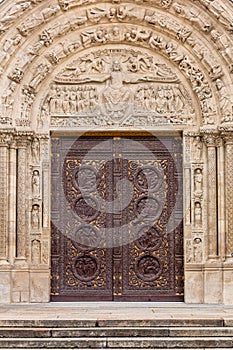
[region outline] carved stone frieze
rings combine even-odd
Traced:
[[[28,12],[39,4],[45,0],[17,0],[7,8],[7,9],[2,15],[0,21],[0,35],[5,33],[6,31],[12,27],[17,20],[27,12]]]
[[[97,0],[58,0],[58,2],[62,10],[66,11],[71,9],[72,8],[80,6],[85,5],[93,4],[97,2]],[[161,7],[166,9],[170,7],[173,1],[174,0],[134,0],[134,3],[142,4],[146,2],[148,5],[148,3],[154,6],[156,6]],[[118,3],[121,1],[117,0],[112,0],[110,2],[114,3]]]
[[[191,58],[181,51],[173,41],[168,42],[162,37],[158,37],[153,34],[153,32],[145,30],[141,31],[138,28],[129,30],[126,28],[109,27],[103,30],[102,28],[93,30],[93,32],[88,31],[82,32],[72,48],[79,48],[80,46],[80,42],[85,42],[85,46],[88,47],[98,42],[104,44],[111,42],[109,34],[117,30],[119,36],[123,36],[125,40],[129,42],[134,40],[143,42],[143,46],[147,46],[147,45],[155,50],[167,55],[169,59],[179,65],[179,69],[183,71],[190,81],[200,101],[205,124],[213,124],[216,119],[216,111],[215,104],[210,86],[205,76],[195,64]],[[51,63],[57,63],[61,59],[68,56],[69,52],[64,53],[64,50],[60,44],[61,51],[60,55],[56,56],[54,49],[49,55]],[[38,65],[37,69],[39,78],[36,87],[46,77],[50,67],[49,65],[43,64],[45,69],[42,71]],[[98,65],[100,60],[96,57],[96,62],[90,64],[95,66],[96,72],[101,71],[101,65],[104,65],[104,62],[101,62],[99,68]],[[41,123],[46,114],[45,107],[43,107],[43,116],[40,117]],[[35,85],[30,82],[30,86]],[[73,53],[73,49],[69,51]],[[85,82],[81,82],[82,85]]]
[[[177,16],[181,17],[189,21],[200,30],[204,32],[208,32],[210,31],[212,27],[212,23],[206,15],[198,8],[193,6],[193,7],[189,5],[184,5],[180,3],[173,3],[172,8]]]
[[[44,8],[36,15],[34,14],[26,19],[26,21],[20,24],[17,28],[22,35],[25,36],[29,34],[30,32],[48,21],[60,11],[60,6],[56,5],[51,5],[48,7]]]
[[[181,124],[194,123],[194,110],[191,97],[178,78],[168,65],[153,57],[134,50],[110,50],[104,49],[79,58],[57,76],[43,104],[42,113],[46,111],[47,115],[52,117],[51,126],[64,126],[72,122],[76,125],[149,125],[170,123]],[[68,120],[63,116],[71,116]]]
[[[228,7],[224,4],[218,0],[193,0],[197,2],[198,2],[202,5],[212,14],[213,14],[218,21],[225,26],[226,26],[227,30],[232,31],[233,29],[232,24],[233,26],[233,16]]]
[[[14,22],[17,18],[21,16],[25,11],[31,7],[31,0],[27,1],[18,0],[8,8],[7,11],[2,14],[0,21],[0,34],[4,33]]]

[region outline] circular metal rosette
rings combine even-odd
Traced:
[[[71,238],[74,243],[75,246],[80,249],[85,251],[89,251],[95,249],[100,246],[100,232],[94,226],[86,224],[83,224],[78,227],[74,233]]]
[[[85,195],[80,195],[82,196],[78,196],[74,203],[73,209],[75,213],[82,221],[89,222],[95,219],[98,215],[99,211],[99,207],[98,202],[93,196]]]
[[[73,173],[73,184],[75,188],[83,193],[89,193],[96,190],[96,175],[97,177],[96,171],[93,166],[85,165],[81,165],[80,167],[76,169]]]
[[[140,237],[137,241],[137,245],[140,249],[147,250],[155,250],[159,249],[162,243],[163,237],[163,235],[161,231],[157,228],[153,226],[147,225],[145,225],[141,227],[138,233],[138,237]]]
[[[90,281],[94,279],[98,276],[99,272],[99,268],[97,259],[92,255],[88,254],[84,254],[75,258],[74,262],[73,263],[73,272],[75,277],[81,281],[86,282]]]
[[[146,282],[150,282],[156,280],[161,274],[161,266],[159,261],[155,256],[151,255],[143,255],[138,258],[136,262],[136,266],[135,270],[138,277],[142,280]]]
[[[135,210],[137,214],[137,219],[134,220],[134,223],[138,223],[143,222],[150,224],[155,223],[155,222],[160,216],[163,209],[163,205],[160,204],[159,198],[151,196],[144,195],[138,199],[135,205]]]
[[[136,173],[134,182],[136,187],[142,190],[150,192],[156,192],[161,188],[163,181],[164,181],[163,176],[159,171],[159,170],[154,167],[150,166],[146,166],[141,168]]]

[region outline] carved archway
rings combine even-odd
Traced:
[[[28,301],[30,288],[32,301],[47,300],[48,294],[39,291],[39,278],[49,281],[49,195],[49,143],[50,131],[70,129],[80,132],[90,127],[100,130],[112,129],[133,130],[144,129],[153,131],[169,129],[182,131],[184,136],[184,149],[185,199],[189,208],[185,220],[186,266],[186,300],[202,302],[233,302],[230,295],[231,254],[233,247],[233,201],[232,180],[233,148],[232,135],[233,113],[233,87],[232,83],[233,61],[232,32],[233,14],[232,2],[228,0],[190,0],[186,1],[164,0],[133,1],[55,0],[47,4],[40,0],[6,1],[0,5],[1,16],[0,25],[1,44],[0,53],[1,115],[1,159],[4,165],[1,175],[1,203],[6,213],[2,218],[0,252],[1,264],[10,272],[17,264],[21,269],[29,268],[31,276],[31,286],[10,291],[12,301]],[[203,221],[200,229],[195,226],[195,208],[201,208]],[[79,105],[72,103],[72,94],[88,96],[88,107],[79,98]],[[35,267],[32,250],[40,245],[39,269]],[[206,285],[201,284],[201,289],[197,294],[192,289],[192,281],[202,281],[205,275]],[[28,184],[39,175],[39,180],[36,197]],[[208,298],[208,289],[217,277],[217,290]],[[68,104],[54,96],[56,92],[66,92]],[[32,215],[38,216],[38,227],[32,225]],[[118,84],[120,93],[113,95],[114,84]],[[16,198],[16,171],[20,175],[17,182],[18,194]],[[118,71],[118,82],[114,81],[114,71]],[[122,116],[122,111],[127,109],[127,116]],[[7,178],[7,169],[10,165],[10,174]],[[124,92],[126,84],[130,93]],[[25,271],[25,279],[29,281],[28,276]],[[222,287],[225,293],[220,293]]]

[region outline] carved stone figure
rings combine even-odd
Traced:
[[[32,176],[32,194],[33,198],[39,198],[40,196],[40,179],[39,172],[38,170],[34,170]]]
[[[22,39],[22,37],[20,34],[16,34],[13,38],[6,39],[4,43],[3,44],[2,49],[0,52],[0,76],[3,72],[3,69],[13,53],[14,53],[15,47],[18,46]]]
[[[30,113],[31,107],[33,103],[35,96],[35,91],[29,86],[24,86],[22,90],[23,97],[23,101],[21,107],[21,119],[27,121],[31,120],[30,119]]]
[[[8,76],[8,78],[17,83],[20,83],[23,77],[23,73],[24,74],[22,70],[20,68],[16,67]]]
[[[52,64],[57,64],[63,59],[69,55],[74,52],[82,45],[81,42],[82,41],[77,40],[75,41],[70,43],[70,42],[59,43],[46,57]]]
[[[189,20],[190,22],[195,24],[199,29],[205,32],[209,32],[212,26],[212,23],[208,21],[206,17],[202,15],[201,11],[193,7],[185,6],[178,3],[174,3],[173,6],[172,6],[175,12],[175,13],[184,18]]]
[[[194,255],[193,253],[194,257],[194,262],[196,263],[200,263],[202,262],[203,248],[202,243],[202,239],[198,237],[196,238],[194,238],[194,243],[193,247]]]
[[[165,46],[165,51],[168,55],[171,60],[178,63],[182,61],[184,58],[184,54],[179,50],[177,45],[176,44],[172,42],[168,42]]]
[[[31,223],[32,229],[38,230],[40,226],[39,210],[39,206],[38,204],[34,204],[32,207],[31,216]]]
[[[21,23],[17,28],[21,34],[25,36],[27,35],[33,30],[39,26],[43,23],[45,23],[58,12],[59,12],[60,8],[58,5],[52,6],[50,4],[50,6],[41,10],[38,15],[33,14],[32,16],[28,18],[25,22]]]
[[[194,139],[193,143],[194,149],[194,159],[198,162],[200,162],[202,157],[203,143],[202,145],[201,138],[198,136],[197,135]]]
[[[197,196],[198,194],[198,196],[202,194],[203,188],[203,177],[202,170],[199,168],[197,168],[194,173],[194,190],[196,194]]]
[[[130,42],[141,42],[146,41],[150,38],[151,34],[151,32],[147,30],[144,30],[137,28],[131,30],[126,32],[125,37],[126,40]]]
[[[33,45],[29,45],[25,50],[25,53],[18,59],[17,64],[17,68],[22,71],[25,69],[26,65],[32,62],[39,54],[40,49],[42,48],[44,44],[42,41],[38,41],[37,43]]]
[[[233,117],[233,101],[231,101],[231,99],[225,86],[224,85],[222,80],[221,79],[217,79],[216,82],[216,86],[218,91],[220,103],[220,107],[223,115],[223,121],[226,122],[232,121]]]
[[[186,261],[187,263],[191,263],[193,261],[193,257],[192,244],[191,240],[186,240]]]
[[[202,210],[201,203],[199,202],[195,202],[194,207],[194,223],[195,227],[201,227],[202,225]]]
[[[7,117],[11,116],[13,107],[14,100],[13,96],[12,96],[16,89],[17,85],[15,82],[11,82],[8,88],[4,93],[3,91],[1,102],[1,112],[3,116]]]
[[[41,262],[41,244],[39,240],[36,239],[32,241],[31,251],[32,257],[32,263],[35,265],[39,265]]]
[[[107,41],[108,35],[106,29],[101,28],[97,28],[97,29],[86,31],[81,33],[81,37],[83,45],[86,46],[87,46],[92,43],[104,43]]]
[[[4,32],[8,29],[15,19],[16,19],[24,13],[31,5],[31,1],[19,0],[17,1],[16,1],[14,5],[13,5],[1,16],[0,25],[0,34]]]
[[[32,159],[33,163],[37,164],[39,163],[40,149],[40,145],[39,140],[38,138],[34,138],[32,143],[31,148]]]
[[[223,3],[220,4],[218,0],[198,0],[201,4],[207,8],[219,21],[221,23],[228,26],[229,29],[232,29],[233,18],[227,7],[222,4]]]
[[[35,70],[34,75],[32,79],[29,84],[32,88],[36,89],[37,87],[40,83],[47,75],[50,71],[51,65],[46,63],[42,63],[38,65]]]

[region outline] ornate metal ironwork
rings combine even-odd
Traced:
[[[182,152],[181,139],[176,137],[100,137],[82,137],[78,138],[64,137],[52,139],[52,259],[51,294],[52,300],[183,300],[183,242],[182,219],[182,201],[179,192],[182,187]]]

